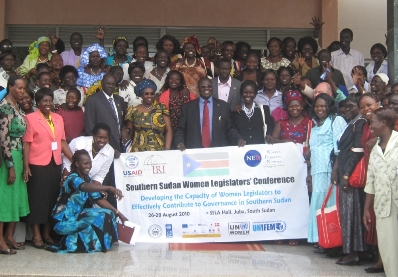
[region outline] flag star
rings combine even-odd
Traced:
[[[186,165],[187,168],[190,168],[191,166],[192,165],[188,162]]]

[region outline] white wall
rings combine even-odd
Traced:
[[[370,59],[370,49],[373,44],[378,43],[385,45],[385,35],[387,32],[387,0],[339,0],[338,5],[338,32],[345,28],[350,28],[354,34],[354,38],[351,47],[356,50],[361,51],[366,59]]]

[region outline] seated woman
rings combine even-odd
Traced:
[[[124,89],[120,88],[119,95],[120,96],[124,98],[124,101],[127,107],[132,106],[136,106],[140,104],[141,104],[142,99],[135,94],[134,89],[137,84],[143,80],[144,76],[145,70],[144,66],[143,66],[137,62],[134,62],[129,65],[128,69],[129,81],[127,86],[126,89]]]
[[[119,201],[123,196],[121,191],[113,187],[100,185],[92,182],[89,174],[92,167],[91,158],[86,150],[82,149],[76,151],[72,157],[72,163],[70,167],[71,174],[67,177],[62,186],[60,194],[52,213],[52,217],[55,224],[54,231],[58,234],[63,236],[59,247],[53,246],[46,249],[55,252],[68,253],[74,253],[107,252],[118,239],[118,235],[116,223],[116,216],[120,218],[123,223],[128,219],[119,211],[114,208],[101,194],[104,192],[113,192]],[[84,208],[92,205],[93,202],[102,208]]]
[[[81,100],[81,95],[79,90],[75,88],[71,88],[68,92],[66,96],[66,109],[60,109],[56,112],[62,117],[64,121],[64,125],[66,140],[68,143],[73,139],[83,134],[85,129],[84,124],[84,114],[82,108],[77,105]]]
[[[84,93],[82,88],[81,87],[76,85],[76,83],[78,76],[78,72],[76,68],[72,66],[68,65],[67,65],[63,67],[62,68],[59,74],[60,79],[62,80],[62,84],[60,88],[54,91],[54,103],[56,111],[59,107],[59,106],[66,103],[66,97],[67,93],[70,89],[75,88],[79,91],[81,95],[80,99],[84,98],[83,97]],[[81,107],[83,103],[82,99],[81,101],[77,104]]]
[[[181,54],[180,53],[180,44],[178,40],[174,37],[170,35],[165,35],[157,42],[156,47],[157,51],[164,50],[166,51],[169,56],[171,65],[172,64],[174,64],[177,60],[182,58]]]
[[[292,142],[301,144],[305,142],[307,135],[309,118],[303,113],[303,100],[301,95],[299,91],[293,90],[288,90],[284,95],[284,101],[287,105],[288,118],[277,122],[273,131],[272,137],[268,137],[268,143],[275,143]]]
[[[251,80],[247,80],[242,83],[240,89],[240,93],[244,102],[240,111],[234,111],[231,116],[234,123],[239,133],[243,138],[246,142],[246,144],[264,144],[265,140],[264,128],[266,128],[266,135],[269,136],[273,133],[274,124],[270,115],[270,111],[269,106],[263,104],[262,108],[255,103],[254,102],[258,89],[256,83]]]
[[[109,136],[111,131],[109,126],[104,123],[97,123],[94,127],[92,136],[81,136],[74,139],[68,144],[70,148],[72,153],[74,153],[80,149],[85,149],[88,153],[91,159],[92,163],[92,167],[90,171],[89,176],[93,183],[102,184],[107,174],[114,159],[114,150],[109,144]],[[64,169],[63,167],[63,176],[68,176],[70,173],[70,169],[71,163],[66,157],[63,160]]]
[[[319,66],[319,64],[317,60],[314,55],[317,53],[318,48],[318,44],[316,40],[314,38],[310,37],[302,37],[298,42],[298,52],[296,55],[295,59],[292,63],[293,67],[298,71],[301,76],[305,76],[309,69],[315,68]]]
[[[95,81],[100,80],[107,73],[103,69],[101,65],[103,63],[101,59],[105,59],[107,56],[105,49],[97,43],[94,43],[87,48],[81,55],[80,66],[78,69],[78,75],[77,84],[85,89],[89,88]]]
[[[198,41],[195,35],[190,37],[186,37],[184,41],[183,46],[184,57],[178,60],[174,67],[171,69],[176,70],[182,73],[188,90],[193,93],[197,97],[199,97],[198,82],[201,78],[206,77],[207,73],[207,67],[205,63],[208,62],[208,67],[211,64],[206,60],[197,58],[200,54],[201,49]]]
[[[112,42],[113,48],[109,55],[106,59],[106,65],[113,66],[122,66],[123,64],[127,64],[131,62],[131,57],[127,54],[127,50],[129,47],[129,45],[126,37],[122,36],[121,36],[114,38]]]
[[[145,80],[146,79],[151,80],[156,84],[157,88],[157,89],[156,93],[161,93],[163,90],[163,86],[167,75],[170,70],[170,59],[166,51],[162,50],[161,50],[156,53],[154,58],[153,69],[147,69],[144,75]]]
[[[165,91],[159,96],[159,103],[163,103],[169,111],[170,115],[170,119],[173,132],[176,128],[178,123],[178,119],[180,118],[181,114],[181,109],[183,104],[195,99],[196,99],[195,95],[190,92],[187,93],[183,90],[185,86],[185,81],[183,76],[179,71],[171,70],[167,75],[164,86]]]
[[[17,68],[17,73],[22,76],[26,78],[30,78],[31,76],[35,74],[36,69],[36,65],[40,63],[45,63],[50,64],[50,60],[52,56],[50,49],[51,47],[51,42],[50,38],[43,36],[38,39],[38,40],[33,42],[29,47],[29,53],[21,66]]]
[[[260,56],[258,52],[254,51],[251,51],[247,54],[245,64],[246,66],[236,78],[241,81],[251,80],[255,82],[259,87],[262,83],[263,74],[260,68]]]
[[[267,44],[267,48],[270,54],[266,57],[261,59],[262,70],[264,70],[264,71],[268,69],[278,70],[280,66],[288,66],[290,65],[290,61],[282,56],[283,48],[283,44],[282,42],[279,38],[273,37],[268,40]]]
[[[129,120],[128,127],[133,140],[131,148],[127,152],[153,151],[160,150],[170,150],[173,134],[169,114],[169,112],[164,104],[158,103],[155,99],[156,84],[151,80],[142,80],[135,88],[135,92],[137,96],[142,97],[142,104],[135,107],[130,106],[125,119]]]

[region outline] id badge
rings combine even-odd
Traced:
[[[51,143],[51,149],[52,151],[57,150],[57,142],[55,141]]]

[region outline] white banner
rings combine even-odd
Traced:
[[[306,238],[309,212],[309,203],[306,182],[306,166],[301,152],[295,144],[291,143],[269,145],[248,145],[242,148],[232,147],[194,149],[183,151],[166,151],[129,153],[123,154],[115,162],[115,171],[116,187],[123,191],[124,198],[118,204],[118,209],[130,220],[142,226],[137,241],[145,242],[224,242]]]

